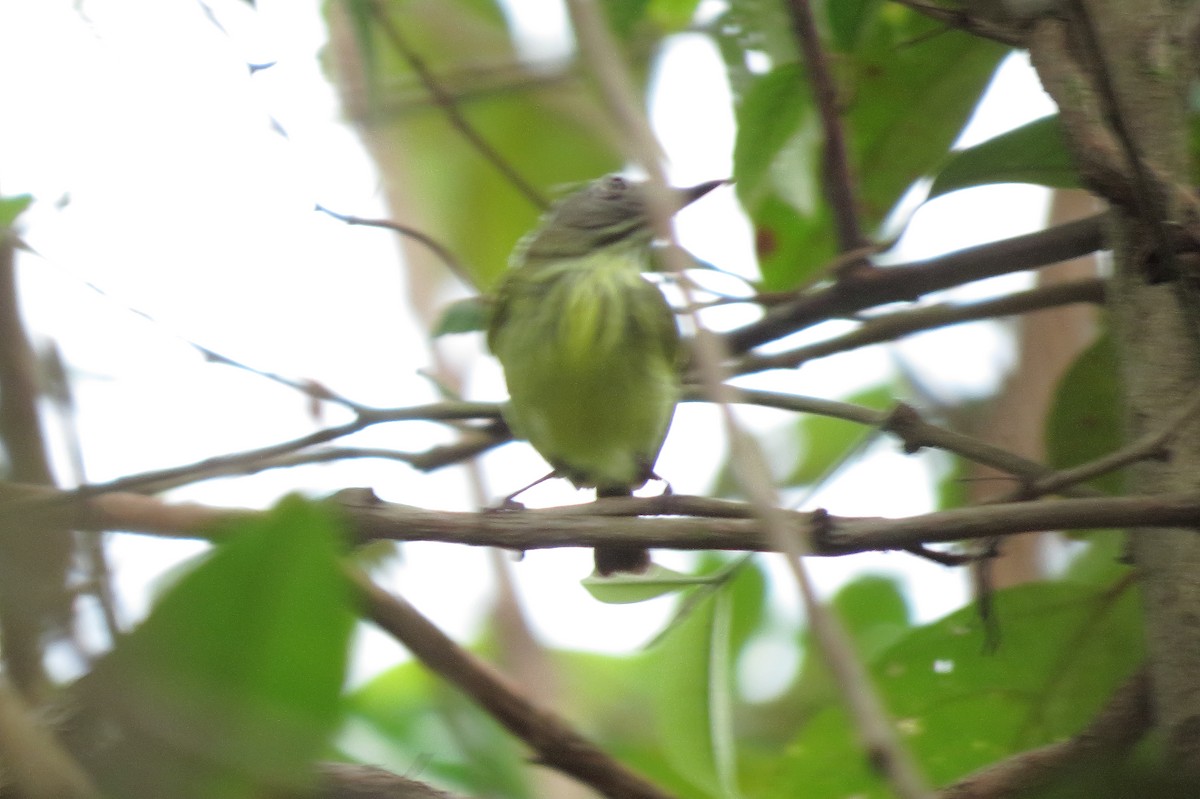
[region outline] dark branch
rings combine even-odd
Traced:
[[[793,302],[773,308],[760,320],[726,334],[730,350],[739,353],[829,319],[847,317],[880,304],[914,300],[924,294],[992,277],[1041,267],[1095,252],[1104,248],[1102,225],[1107,215],[1099,214],[1041,231],[972,247],[922,261],[882,268],[851,271],[829,286],[798,297]]]
[[[1103,303],[1105,295],[1105,281],[1094,278],[1067,283],[1043,286],[985,301],[963,304],[940,304],[882,315],[868,319],[856,330],[802,347],[769,355],[746,355],[734,367],[735,373],[742,374],[777,368],[793,368],[806,362],[877,343],[893,341],[912,334],[973,321],[1027,313],[1080,302]]]
[[[859,223],[855,184],[851,171],[837,92],[817,29],[815,18],[808,0],[789,0],[785,4],[792,26],[793,33],[803,57],[807,74],[824,133],[822,181],[832,210],[840,251],[844,252],[858,249],[866,244]]]

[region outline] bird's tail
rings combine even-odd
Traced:
[[[636,546],[609,545],[594,549],[595,570],[599,575],[606,576],[620,572],[642,573],[648,569],[651,563],[649,550]],[[597,498],[632,496],[632,491],[627,487],[604,487],[597,489]]]

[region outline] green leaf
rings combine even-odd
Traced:
[[[755,79],[737,107],[737,135],[733,157],[736,192],[744,207],[751,212],[756,210],[770,189],[769,180],[772,168],[782,149],[794,136],[811,105],[799,64],[785,64]]]
[[[653,699],[665,757],[680,774],[711,795],[737,796],[734,736],[732,726],[732,678],[730,634],[731,630],[732,593],[722,590],[707,598],[666,636],[653,652],[654,661],[662,666]]]
[[[1046,445],[1049,464],[1057,469],[1073,467],[1110,453],[1123,443],[1123,417],[1117,352],[1111,335],[1105,334],[1080,355],[1064,375],[1056,391],[1053,403],[1047,417]],[[1124,484],[1124,471],[1107,473],[1093,480],[1089,484],[1111,494],[1121,494]]]
[[[482,331],[486,330],[491,312],[492,303],[490,298],[485,296],[472,296],[452,302],[443,309],[432,333],[433,339],[445,335]]]
[[[1143,645],[1137,593],[1130,583],[1118,581],[1107,585],[1032,584],[997,592],[994,603],[1001,638],[997,652],[984,653],[984,633],[975,609],[968,607],[913,633],[873,666],[892,713],[913,730],[910,740],[929,777],[938,785],[1013,753],[1067,737],[1089,722],[1110,694],[1142,662]]]
[[[687,27],[695,15],[699,0],[650,0],[647,13],[661,28],[667,31],[680,31]]]
[[[1136,591],[1124,580],[1101,586],[1064,583],[1026,585],[996,593],[994,604],[1001,631],[1000,648],[993,654],[984,653],[984,635],[975,609],[969,606],[932,624],[913,630],[871,663],[871,673],[891,715],[922,770],[935,785],[943,785],[977,769],[1024,750],[1071,736],[1088,723],[1110,694],[1142,662],[1144,647]],[[866,755],[839,705],[820,711],[792,743],[765,796],[793,796],[803,789],[806,796],[890,796],[866,766]]]
[[[874,434],[874,430],[853,422],[815,414],[805,414],[797,421],[798,449],[802,453],[793,469],[782,482],[783,486],[813,485],[830,474],[847,456],[867,438]],[[893,388],[887,385],[881,385],[847,398],[848,402],[880,410],[887,408],[894,403]]]
[[[869,663],[911,631],[910,609],[898,583],[893,577],[866,574],[854,579],[838,590],[830,604],[850,636],[858,657]],[[795,685],[788,693],[802,716],[838,702],[838,695],[823,654],[810,631],[805,630],[799,638],[804,657]]]
[[[868,30],[848,67],[854,77],[846,95],[849,105],[846,122],[854,169],[860,182],[860,204],[865,226],[877,227],[918,177],[931,172],[942,162],[975,108],[1007,49],[960,32],[943,30],[942,25],[895,6],[888,6]]]
[[[1076,188],[1080,185],[1078,172],[1066,148],[1058,115],[1051,115],[1031,122],[967,149],[952,154],[935,178],[929,193],[930,198],[968,187],[998,183],[1029,183],[1055,188]]]
[[[525,750],[510,734],[456,689],[447,684],[421,664],[410,662],[386,671],[347,695],[347,723],[342,748],[349,759],[370,762],[397,773],[410,773],[418,763],[423,779],[456,788],[469,795],[507,797],[531,797]]]
[[[836,249],[828,207],[824,204],[819,205],[808,215],[798,213],[794,206],[772,193],[760,205],[756,212],[751,213],[751,221],[754,227],[756,253],[762,278],[761,288],[766,291],[784,291],[806,282],[818,274],[835,257]]]
[[[270,790],[302,788],[310,781],[313,760],[326,748],[340,717],[340,696],[353,617],[340,563],[341,531],[326,508],[290,496],[266,517],[233,525],[219,546],[160,599],[148,618],[98,664],[89,684],[96,711],[109,717],[119,738],[100,767],[111,795],[253,797]]]
[[[33,202],[33,195],[25,194],[5,197],[0,197],[0,232],[11,229],[17,219]]]
[[[712,583],[712,576],[696,576],[685,574],[655,564],[646,572],[641,574],[619,573],[606,577],[589,576],[581,581],[582,586],[596,599],[607,604],[629,604],[641,602],[679,591],[685,588]]]
[[[836,0],[824,4],[830,30],[833,36],[833,42],[837,50],[845,52],[853,50],[857,43],[861,32],[873,18],[881,4],[880,0]]]

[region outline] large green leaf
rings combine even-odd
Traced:
[[[963,188],[996,183],[1029,183],[1055,188],[1077,188],[1080,184],[1077,170],[1066,148],[1058,116],[1052,115],[1031,122],[964,150],[953,153],[935,177],[929,193],[930,198]]]
[[[942,161],[978,103],[1007,49],[966,34],[944,30],[941,25],[897,5],[888,5],[869,28],[853,58],[845,66],[851,82],[844,92],[848,103],[846,122],[860,189],[864,222],[871,227],[878,225],[917,178],[932,171]]]
[[[227,529],[225,541],[162,596],[148,618],[101,661],[86,682],[91,710],[119,732],[96,766],[112,796],[253,797],[270,789],[303,787],[310,778],[314,759],[325,750],[340,717],[340,696],[353,617],[339,559],[341,531],[326,508],[293,497],[285,499],[267,518]]]
[[[1079,356],[1062,378],[1047,418],[1046,433],[1047,456],[1050,465],[1060,469],[1076,466],[1107,454],[1118,448],[1124,440],[1122,403],[1117,355],[1112,336],[1105,334]],[[1124,472],[1112,472],[1092,480],[1091,485],[1113,494],[1120,494],[1124,486]]]
[[[741,650],[762,624],[766,594],[765,576],[753,561],[742,558],[731,561],[709,554],[701,562],[699,571],[724,578],[718,583],[698,589],[680,605],[680,611],[667,632],[644,655],[641,672],[652,686],[651,698],[661,757],[696,790],[707,796],[738,796],[733,710],[737,699],[733,687],[733,669]]]
[[[777,157],[786,144],[796,135],[804,115],[812,110],[805,100],[804,75],[798,64],[791,63],[778,67],[756,79],[749,87],[737,109],[738,134],[733,155],[735,188],[744,208],[756,210],[771,187],[769,178]]]
[[[659,721],[665,757],[679,773],[713,796],[732,796],[737,794],[735,771],[732,722],[731,624],[732,596],[728,591],[720,591],[708,597],[659,644],[656,654],[661,663],[671,665],[661,674],[654,696],[655,718]]]
[[[1089,721],[1113,690],[1134,670],[1144,656],[1137,594],[1128,582],[1120,581],[1103,586],[1062,583],[1027,585],[997,593],[994,605],[1001,628],[1001,645],[993,655],[984,652],[985,636],[974,608],[965,608],[925,627],[915,629],[872,662],[871,673],[904,740],[933,784],[942,785],[1006,756],[1074,734]],[[886,789],[866,766],[866,756],[840,707],[830,706],[807,725],[790,748],[764,795],[791,796],[802,790],[807,797],[888,796]]]

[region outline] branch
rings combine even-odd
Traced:
[[[346,763],[326,763],[320,765],[318,771],[318,785],[316,789],[290,799],[463,799],[458,795],[452,794],[415,780],[395,774],[377,767]]]
[[[727,346],[739,353],[829,319],[846,317],[880,304],[913,300],[924,294],[987,278],[1041,267],[1089,254],[1105,248],[1102,227],[1107,214],[1098,214],[1048,229],[971,247],[928,259],[907,264],[845,272],[831,285],[796,298],[793,302],[772,308],[762,319],[726,334]]]
[[[71,532],[65,528],[44,528],[32,536],[5,536],[0,545],[0,647],[5,668],[18,690],[28,699],[39,699],[50,683],[42,662],[48,633],[61,634],[70,616],[72,598],[66,589],[66,578],[73,545]],[[14,236],[0,229],[0,444],[9,478],[49,486],[55,483],[38,409],[39,391],[37,359],[21,318],[17,289]],[[23,529],[20,520],[13,520],[16,530]],[[0,525],[0,534],[9,532],[5,525]]]
[[[576,778],[610,799],[673,799],[670,795],[631,771],[597,747],[550,710],[535,705],[501,674],[458,645],[407,602],[382,590],[358,571],[350,571],[350,576],[366,616],[392,635],[429,669],[461,690],[513,734],[528,744],[536,753],[538,762]]]
[[[559,508],[474,512],[437,511],[380,501],[367,489],[347,489],[334,496],[359,540],[430,541],[518,550],[624,545],[666,549],[780,552],[784,547],[770,535],[750,504],[681,495],[606,499],[582,505]],[[838,556],[869,551],[905,550],[926,545],[1050,530],[1200,526],[1200,494],[1190,492],[1114,497],[1057,499],[1032,502],[1001,503],[933,512],[895,519],[830,515],[823,511],[806,512],[779,510],[789,546],[804,545],[815,555]],[[70,492],[29,485],[0,484],[0,516],[71,525],[81,530],[133,532],[168,537],[218,540],[239,520],[260,518],[264,511],[169,502],[139,494],[114,493],[80,499]],[[36,536],[36,531],[11,532],[9,536]]]
[[[887,314],[868,319],[856,330],[818,342],[771,355],[745,355],[734,365],[734,372],[744,374],[779,368],[793,368],[809,361],[874,344],[897,340],[916,333],[979,320],[1027,313],[1079,302],[1100,303],[1104,302],[1106,281],[1095,278],[1044,286],[980,302],[961,304],[947,303]]]
[[[1183,431],[1189,421],[1200,412],[1200,389],[1194,391],[1190,399],[1168,418],[1159,430],[1148,433],[1127,445],[1105,456],[1069,469],[1064,469],[1036,480],[1019,490],[1019,495],[1010,498],[1028,498],[1049,495],[1139,461],[1166,457],[1170,454],[1168,447]]]
[[[28,797],[58,797],[62,799],[95,799],[101,795],[85,771],[46,728],[35,712],[31,711],[6,681],[0,679],[0,764],[3,770],[5,795]]]
[[[1149,730],[1153,721],[1149,685],[1149,676],[1143,667],[1116,690],[1106,705],[1085,729],[1070,739],[1027,751],[989,766],[956,782],[939,792],[939,799],[1005,799],[1028,795],[1074,766],[1098,759],[1107,761],[1124,756]]]
[[[866,244],[859,221],[854,179],[851,172],[837,93],[810,4],[807,0],[788,0],[784,5],[791,21],[792,31],[802,54],[815,103],[820,115],[824,136],[822,180],[832,211],[840,252],[846,252],[858,249]]]

